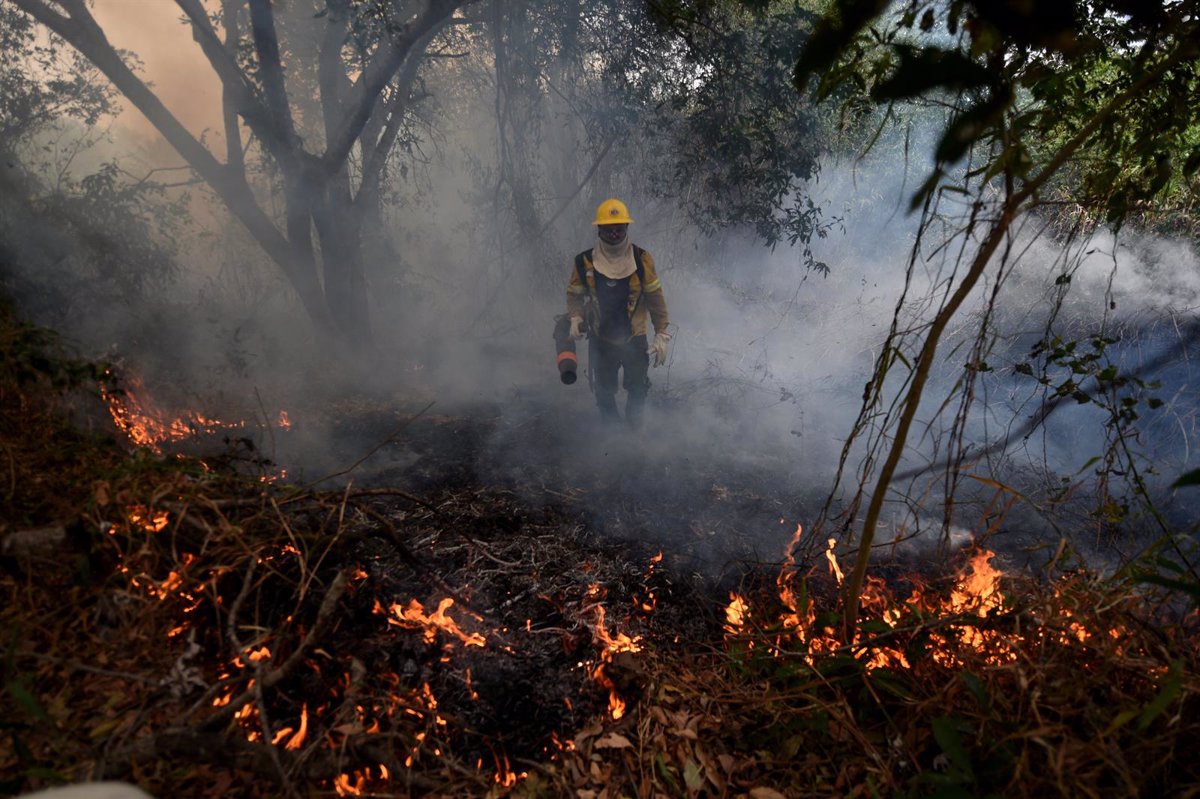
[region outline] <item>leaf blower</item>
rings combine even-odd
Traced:
[[[558,367],[561,383],[569,385],[575,383],[577,379],[578,361],[575,342],[570,335],[571,323],[569,315],[561,315],[556,318],[553,337],[555,341]]]

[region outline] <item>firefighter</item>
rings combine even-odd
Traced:
[[[607,199],[597,207],[595,220],[598,240],[594,247],[576,256],[567,287],[567,313],[570,320],[570,337],[576,340],[586,334],[589,339],[589,376],[602,421],[619,422],[616,398],[619,372],[623,370],[623,385],[627,393],[625,420],[632,429],[640,429],[645,401],[649,389],[648,368],[651,362],[656,368],[665,362],[670,335],[667,331],[669,321],[665,297],[650,253],[633,244],[627,232],[632,220],[624,203],[617,199]],[[653,343],[648,343],[647,317],[654,327]]]

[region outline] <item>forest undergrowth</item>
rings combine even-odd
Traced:
[[[1075,571],[1051,580],[997,573],[985,552],[966,553],[947,570],[867,582],[858,637],[848,644],[840,628],[837,559],[797,564],[786,551],[777,567],[748,571],[733,593],[672,573],[668,559],[605,539],[570,502],[536,504],[474,475],[415,493],[400,487],[318,489],[290,482],[234,437],[218,455],[179,457],[133,446],[108,422],[99,386],[117,387],[105,368],[76,359],[52,337],[3,311],[0,323],[0,437],[3,501],[0,795],[96,778],[130,780],[156,796],[376,796],[671,797],[944,796],[1192,796],[1200,794],[1200,636],[1195,609],[1177,594]]]

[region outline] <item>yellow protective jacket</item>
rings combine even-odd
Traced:
[[[656,273],[654,261],[650,253],[634,245],[634,258],[639,267],[630,278],[629,298],[626,310],[630,317],[632,336],[647,335],[647,315],[653,324],[655,332],[665,332],[670,321],[661,282]],[[571,270],[567,288],[567,311],[569,315],[589,319],[584,307],[590,298],[592,307],[596,306],[595,272],[592,261],[592,250],[588,249],[577,256]],[[580,277],[581,270],[585,274],[586,286]]]

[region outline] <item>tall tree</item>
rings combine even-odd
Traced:
[[[640,208],[660,199],[706,233],[734,230],[751,232],[767,243],[807,241],[819,231],[820,217],[803,188],[817,174],[821,121],[812,104],[792,90],[790,58],[806,37],[815,16],[799,2],[775,3],[763,13],[747,13],[723,4],[703,4],[698,10],[633,0],[609,3],[601,10],[570,3],[520,3],[496,0],[489,17],[500,157],[493,196],[507,223],[526,241],[538,242],[577,198],[618,192]]]
[[[448,23],[455,11],[475,0],[426,0],[413,4],[392,0],[324,0],[314,6],[325,27],[309,51],[294,50],[290,56],[317,64],[322,135],[312,143],[298,133],[296,99],[290,96],[275,9],[270,0],[221,0],[220,13],[211,18],[201,0],[175,0],[223,87],[227,149],[224,162],[187,130],[111,44],[83,0],[1,0],[17,7],[68,43],[106,76],[118,92],[138,109],[221,200],[285,274],[320,332],[356,346],[372,346],[361,244],[361,223],[377,196],[381,175],[395,139],[391,131],[404,114],[419,61],[437,30]],[[255,197],[242,160],[241,120],[283,180],[283,224],[272,218]],[[368,29],[375,35],[365,49],[352,47],[351,33]],[[352,167],[352,152],[360,156]]]

